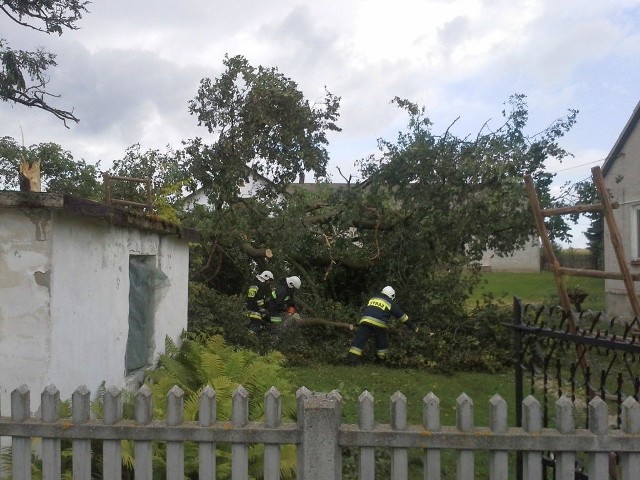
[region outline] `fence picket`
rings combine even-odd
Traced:
[[[27,480],[31,478],[31,437],[14,436],[12,440],[12,478],[15,480]],[[30,393],[27,386],[23,385],[11,392],[11,417],[13,422],[23,422],[29,419],[30,415]]]
[[[139,440],[134,443],[135,467],[135,480],[152,480],[153,456],[153,442]],[[152,420],[152,393],[150,389],[147,385],[143,385],[138,391],[135,396],[135,419],[137,424],[141,426],[150,424]]]
[[[622,422],[621,427],[624,432],[628,434],[640,434],[640,404],[632,397],[628,397],[622,404]],[[636,479],[640,470],[640,452],[625,452],[620,454],[620,466],[622,478],[624,480]]]
[[[375,428],[374,397],[365,389],[358,398],[359,410],[359,429],[367,431],[371,431]],[[361,447],[359,454],[359,480],[375,480],[375,447]]]
[[[507,412],[507,405],[505,401],[500,395],[496,394],[490,400],[490,425],[491,431],[495,434],[504,434],[508,431]],[[508,452],[505,450],[492,450],[490,453],[490,480],[508,480]]]
[[[265,394],[264,402],[265,408],[265,428],[278,428],[281,423],[281,400],[280,393],[273,385]],[[276,444],[265,444],[264,451],[264,480],[280,480],[280,446]]]
[[[116,440],[103,440],[103,476],[104,480],[122,480],[121,447],[121,439]],[[104,421],[105,425],[114,425],[120,421],[122,417],[122,403],[121,392],[116,387],[112,386],[104,392]]]
[[[433,392],[429,392],[423,399],[423,425],[426,430],[430,432],[441,432],[440,417],[440,400]],[[441,476],[441,457],[439,449],[429,448],[424,451],[423,459],[424,463],[423,468],[424,477],[430,480],[440,480]]]
[[[473,432],[473,402],[469,396],[463,393],[457,398],[456,403],[457,407],[456,409],[457,427],[459,431],[469,433]],[[474,475],[474,454],[472,450],[458,450],[457,457],[457,480],[464,480],[472,479]]]
[[[208,384],[201,393],[199,401],[199,412],[198,423],[200,427],[210,427],[216,423],[217,413],[217,400],[215,390]],[[213,442],[200,442],[198,447],[199,453],[199,480],[216,480],[216,444]]]
[[[542,431],[542,414],[540,402],[530,395],[525,398],[522,407],[522,420],[523,428],[527,433],[535,435]],[[526,451],[523,456],[523,480],[539,480],[542,476],[542,451]]]
[[[59,438],[43,438],[42,445],[43,477],[46,479],[59,479],[61,475],[61,443]],[[41,401],[42,421],[48,423],[55,423],[58,419],[59,393],[58,389],[52,385],[48,385],[41,394]]]
[[[166,446],[167,454],[167,480],[184,480],[184,443],[180,441],[168,441]],[[177,426],[181,426],[184,420],[184,391],[177,386],[173,386],[167,395],[167,427]]]
[[[606,402],[597,396],[590,401],[588,406],[589,412],[589,429],[594,435],[603,436],[608,434],[608,410]],[[607,478],[609,466],[609,453],[595,452],[589,455],[589,474],[593,479]]]
[[[232,426],[235,428],[241,428],[247,426],[248,422],[249,403],[248,396],[248,391],[242,386],[238,386],[233,395],[232,400]],[[249,445],[241,443],[233,443],[231,448],[232,452],[232,480],[248,480],[248,455]]]
[[[575,433],[574,410],[574,405],[567,396],[563,395],[556,401],[556,427],[560,434],[570,435]],[[575,464],[576,456],[574,452],[558,452],[556,458],[556,478],[559,480],[574,480],[575,476]]]
[[[304,403],[312,394],[308,388],[301,386],[296,392],[296,409],[298,429],[303,427],[304,411]],[[296,468],[297,480],[304,480],[304,453],[302,448],[297,448],[296,457]]]
[[[72,467],[74,480],[91,480],[91,444],[90,440],[84,439],[74,439],[72,443]],[[81,425],[89,421],[91,408],[90,405],[90,392],[86,385],[82,385],[76,389],[72,395],[72,420],[75,425]]]
[[[390,421],[391,427],[393,431],[405,431],[408,425],[407,418],[407,402],[406,398],[401,392],[397,391],[391,397],[390,409],[391,409]],[[391,452],[391,476],[393,479],[404,480],[408,479],[408,452],[406,448],[393,448]]]

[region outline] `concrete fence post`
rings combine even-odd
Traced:
[[[323,480],[334,479],[338,480],[342,479],[340,456],[340,447],[338,443],[339,417],[340,406],[337,398],[329,394],[314,393],[309,398],[305,399],[303,405],[302,432],[302,440],[299,447],[301,451],[302,471],[304,480]]]

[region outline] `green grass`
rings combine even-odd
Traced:
[[[491,294],[495,298],[511,303],[514,296],[526,303],[542,303],[550,305],[558,304],[558,291],[552,272],[545,271],[540,273],[520,273],[490,272],[482,273],[482,280],[468,301],[467,305],[472,306],[478,301],[482,300],[483,294]],[[581,277],[566,277],[562,280],[567,287],[579,285],[589,294],[582,306],[583,310],[593,310],[600,311],[605,309],[604,296],[604,279]]]
[[[319,366],[289,368],[294,385],[304,386],[313,391],[326,392],[337,390],[342,396],[342,423],[358,424],[358,397],[365,389],[373,395],[376,423],[389,424],[390,410],[390,397],[398,390],[407,398],[408,424],[413,425],[422,425],[422,398],[431,391],[440,399],[440,418],[442,426],[456,426],[456,399],[464,392],[473,399],[474,426],[489,426],[490,411],[489,399],[498,392],[507,403],[510,425],[515,425],[515,392],[513,384],[514,374],[510,371],[498,374],[462,373],[451,375],[436,375],[426,371],[390,369],[373,365],[363,365],[356,367],[323,365]],[[456,453],[453,449],[442,450],[442,480],[456,480]],[[419,480],[423,479],[422,464],[422,451],[418,449],[409,449],[409,480]],[[487,452],[481,450],[475,454],[475,478],[489,478],[489,457]],[[389,478],[389,449],[380,449],[377,467],[377,478]],[[348,456],[343,459],[343,479],[348,480],[357,478],[355,457]],[[510,471],[515,472],[514,455],[510,454]]]
[[[389,423],[389,399],[398,390],[407,397],[409,424],[422,424],[422,400],[427,393],[432,392],[440,399],[442,425],[455,426],[455,407],[458,396],[465,393],[471,397],[474,403],[474,412],[477,426],[488,426],[489,412],[489,399],[496,393],[500,394],[508,404],[511,424],[515,423],[514,404],[515,392],[513,384],[514,374],[510,371],[498,374],[460,373],[449,375],[434,374],[427,371],[390,369],[382,366],[364,364],[356,367],[327,365],[308,367],[293,367],[288,369],[292,375],[294,385],[306,387],[313,391],[327,392],[338,390],[343,398],[343,423],[358,423],[358,397],[365,389],[374,396],[376,420],[381,423]]]

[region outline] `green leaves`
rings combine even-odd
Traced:
[[[306,100],[294,81],[280,73],[277,68],[252,67],[243,56],[225,57],[224,63],[227,69],[222,75],[214,80],[203,78],[196,96],[189,104],[189,112],[197,117],[198,123],[216,136],[215,143],[205,146],[199,138],[186,142],[191,161],[191,174],[202,185],[213,202],[234,200],[229,196],[239,194],[239,187],[248,176],[267,176],[276,186],[291,183],[303,172],[313,171],[317,177],[325,176],[328,159],[327,144],[327,131],[340,131],[336,123],[338,118],[339,98],[327,91],[323,100],[317,104],[312,105]],[[233,186],[232,191],[219,191],[221,185]]]

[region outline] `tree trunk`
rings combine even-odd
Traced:
[[[299,326],[307,327],[312,326],[317,326],[321,325],[353,331],[355,328],[354,324],[340,322],[336,322],[321,318],[313,317],[307,317],[303,318],[298,315],[292,315],[289,319]]]

